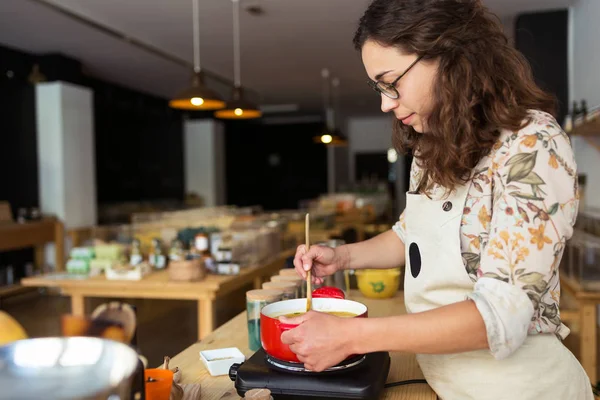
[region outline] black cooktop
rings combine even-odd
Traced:
[[[232,365],[229,376],[234,382],[238,393],[242,398],[248,390],[258,388],[266,388],[270,390],[275,400],[294,400],[305,399],[309,400],[326,399],[364,399],[375,400],[380,397],[389,372],[390,364],[389,353],[385,352],[370,353],[366,355],[365,360],[356,367],[350,370],[331,373],[304,373],[282,372],[271,367],[266,360],[266,354],[263,349],[260,349],[244,363]]]

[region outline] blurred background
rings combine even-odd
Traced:
[[[229,215],[239,222],[241,218],[295,224],[309,211],[317,218],[325,240],[359,241],[391,227],[404,207],[411,156],[397,154],[391,145],[392,116],[381,113],[379,97],[366,84],[367,78],[359,55],[352,47],[352,36],[368,0],[201,0],[195,9],[192,0],[1,0],[0,5],[0,202],[0,303],[20,318],[29,330],[43,334],[59,329],[54,322],[40,322],[40,314],[58,315],[70,307],[66,299],[43,292],[28,292],[19,283],[20,278],[64,269],[57,252],[66,264],[71,249],[103,235],[126,235],[124,241],[143,236],[134,224],[169,219],[168,213],[201,210],[193,227],[206,226],[202,218]],[[512,44],[530,60],[537,83],[557,96],[560,107],[558,119],[571,136],[580,174],[581,212],[590,227],[596,226],[600,204],[600,125],[595,117],[600,100],[600,38],[597,28],[600,12],[599,0],[483,0],[499,17]],[[148,320],[152,327],[171,325],[158,317],[180,318],[195,329],[195,311],[170,312],[175,301],[152,305],[156,313]],[[46,231],[17,232],[13,227],[51,216],[61,222]],[[228,101],[237,98],[228,115],[216,116],[210,101]],[[598,260],[592,252],[587,264],[595,272]],[[225,320],[239,311],[237,307],[218,318]],[[196,339],[192,332],[182,343]]]

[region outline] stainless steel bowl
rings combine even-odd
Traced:
[[[16,341],[0,348],[0,399],[45,399],[68,400],[77,399],[94,400],[98,399],[123,400],[129,398],[132,378],[138,363],[138,355],[133,349],[121,343],[104,339],[85,337],[52,337]]]

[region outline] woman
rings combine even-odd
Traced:
[[[315,312],[287,321],[301,324],[280,337],[309,369],[320,371],[340,362],[350,354],[380,351],[414,352],[430,386],[443,400],[488,399],[550,399],[593,400],[590,382],[578,361],[560,341],[570,333],[559,317],[560,286],[558,268],[565,244],[571,235],[578,208],[576,166],[569,140],[551,114],[554,104],[552,98],[535,85],[525,59],[509,45],[500,25],[477,0],[374,0],[361,19],[353,42],[360,53],[372,87],[380,94],[382,111],[395,114],[396,123],[393,141],[398,150],[412,150],[415,155],[405,209],[393,229],[367,241],[334,248],[312,246],[308,252],[300,245],[293,263],[302,278],[310,268],[318,285],[324,277],[342,269],[393,268],[405,264],[405,302],[409,314],[386,318],[346,319]]]

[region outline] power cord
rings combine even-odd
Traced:
[[[407,380],[389,383],[385,384],[384,387],[387,388],[395,387],[400,386],[412,384],[427,384],[427,381],[424,379],[414,379],[410,380]]]

